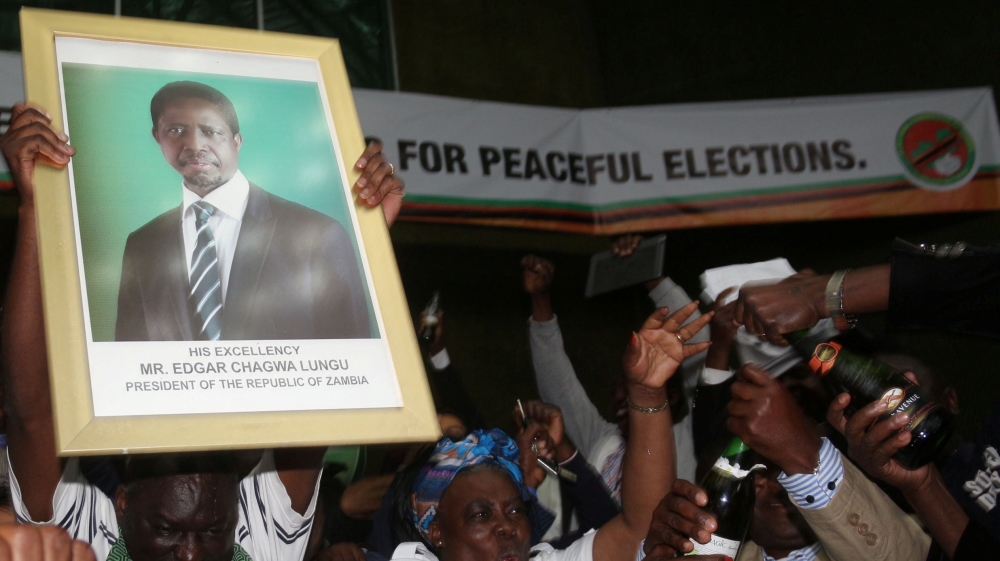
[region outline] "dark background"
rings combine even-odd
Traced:
[[[453,0],[337,0],[268,0],[265,4],[267,29],[341,37],[353,86],[393,89],[391,42],[395,38],[399,90],[497,101],[567,107],[593,107],[867,93],[993,85],[1000,74],[1000,2],[808,3],[791,1],[690,3],[626,0],[571,0],[480,2]],[[527,346],[526,322],[531,307],[520,289],[519,257],[533,250],[556,261],[554,297],[569,355],[598,407],[610,416],[610,392],[624,344],[651,306],[639,288],[586,300],[582,297],[589,254],[609,248],[608,238],[531,231],[399,223],[392,232],[402,277],[415,316],[436,288],[442,291],[449,351],[470,390],[493,423],[507,427],[514,399],[536,396]],[[1000,218],[992,212],[680,230],[669,232],[665,272],[696,296],[698,275],[704,268],[784,256],[797,268],[811,267],[821,272],[885,262],[892,239],[897,236],[916,242],[990,243],[1000,241]],[[938,332],[892,333],[904,349],[922,358],[957,388],[962,403],[961,430],[970,438],[989,407],[1000,395],[994,340]],[[123,14],[256,28],[254,1],[164,0],[124,1]],[[22,3],[0,0],[0,48],[17,49],[16,12]],[[29,5],[112,13],[113,1],[54,0]],[[6,241],[0,259],[7,263],[13,216],[9,211],[1,224]],[[874,315],[863,323],[874,332],[883,333],[884,318]]]
[[[626,0],[507,1],[500,3],[398,0],[393,3],[400,89],[405,91],[564,107],[593,107],[867,93],[993,85],[1000,76],[1000,2],[806,3],[783,0],[767,2],[665,2]],[[640,288],[586,300],[583,296],[589,253],[609,248],[609,238],[481,228],[403,224],[394,227],[393,238],[412,311],[419,312],[434,288],[442,289],[451,357],[492,421],[506,423],[514,398],[535,394],[525,335],[530,304],[519,288],[518,260],[525,252],[536,251],[553,259],[557,265],[554,299],[570,357],[597,406],[609,416],[612,384],[627,337],[652,306]],[[886,262],[891,241],[897,236],[916,242],[1000,242],[1000,220],[994,212],[693,229],[669,232],[665,272],[695,296],[700,292],[697,277],[705,268],[783,256],[797,268],[813,267],[820,272]],[[892,333],[904,349],[919,357],[955,385],[962,403],[961,430],[971,438],[989,406],[1000,397],[999,373],[993,361],[997,341],[941,332]],[[875,333],[884,333],[884,317],[875,316],[863,323]]]

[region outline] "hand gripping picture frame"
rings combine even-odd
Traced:
[[[27,99],[50,112],[54,128],[65,131],[77,151],[66,169],[37,167],[35,204],[49,368],[58,454],[74,455],[254,448],[434,440],[440,432],[382,210],[356,204],[351,189],[359,175],[352,164],[366,148],[337,40],[190,24],[22,9],[21,26]]]

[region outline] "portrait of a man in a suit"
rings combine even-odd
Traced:
[[[235,107],[223,93],[202,83],[188,81],[165,84],[151,99],[152,134],[166,160],[181,176],[182,204],[163,213],[130,234],[124,250],[114,338],[119,341],[327,339],[371,338],[367,301],[354,244],[344,226],[330,216],[271,194],[248,180],[239,169],[239,155],[243,140]]]

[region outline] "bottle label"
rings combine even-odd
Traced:
[[[758,468],[765,468],[767,467],[761,464],[757,464],[747,469],[742,469],[739,463],[732,465],[725,456],[721,456],[715,463],[712,470],[720,470],[731,475],[737,479],[743,479],[752,471]]]
[[[724,555],[729,560],[735,559],[741,545],[741,541],[732,540],[724,538],[713,533],[708,543],[704,544],[691,540],[694,548],[688,555]]]
[[[932,411],[941,406],[922,394],[917,385],[911,385],[904,388],[894,387],[890,388],[883,393],[879,400],[887,406],[887,411],[875,421],[887,419],[896,415],[905,413],[910,416],[909,422],[897,432],[911,431],[916,426]]]
[[[842,345],[833,341],[818,344],[815,348],[813,354],[808,363],[809,367],[816,373],[822,377],[826,375],[833,367]]]

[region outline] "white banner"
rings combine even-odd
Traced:
[[[365,134],[384,141],[386,154],[407,182],[408,197],[404,212],[409,219],[527,226],[596,233],[728,223],[768,222],[997,208],[1000,137],[991,89],[972,89],[800,99],[585,110],[555,109],[356,89],[355,97]]]

